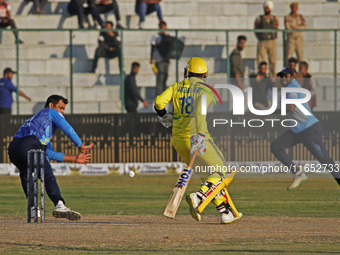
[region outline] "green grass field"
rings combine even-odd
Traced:
[[[58,176],[57,180],[64,198],[68,206],[80,211],[85,215],[137,215],[141,214],[154,215],[162,214],[173,187],[179,177],[175,175],[167,176],[144,176],[138,175],[133,178],[122,176]],[[310,179],[299,188],[293,191],[285,191],[290,179],[242,179],[234,179],[228,189],[239,210],[245,212],[249,216],[286,216],[291,217],[295,216],[308,217],[340,217],[340,189],[332,179]],[[0,176],[0,189],[1,199],[0,216],[26,216],[26,201],[20,183],[19,177]],[[193,178],[186,192],[194,192],[200,183],[200,178]],[[182,202],[177,215],[187,215],[187,205]],[[52,211],[54,207],[46,195],[46,211]],[[209,206],[204,213],[215,215],[215,210],[213,206]]]
[[[58,176],[57,179],[63,196],[68,206],[80,212],[84,218],[97,216],[114,217],[119,215],[138,216],[153,215],[154,217],[162,215],[171,191],[178,177],[177,175],[161,176],[147,176],[137,175],[134,179],[126,176],[112,176]],[[228,225],[235,231],[242,231],[242,222],[266,219],[272,219],[269,217],[289,217],[286,219],[297,217],[308,219],[312,222],[319,222],[327,218],[340,219],[340,190],[334,180],[326,178],[322,179],[311,178],[298,189],[289,192],[285,190],[291,179],[254,179],[240,178],[234,180],[228,189],[238,210],[245,215],[239,222]],[[285,253],[289,254],[300,253],[313,253],[318,252],[335,254],[340,252],[340,241],[323,237],[321,232],[319,239],[316,231],[316,238],[309,241],[304,240],[293,242],[289,241],[289,245],[283,240],[248,240],[238,239],[231,242],[219,242],[213,246],[200,244],[194,248],[205,250],[210,254],[223,253],[226,247],[235,254],[256,253]],[[0,193],[1,199],[0,216],[3,221],[17,219],[26,225],[26,201],[20,183],[19,177],[7,176],[0,176]],[[115,249],[111,248],[100,250],[109,254],[116,252],[125,254],[136,253],[145,254],[162,250],[159,246],[144,244],[138,247],[131,245]],[[95,253],[99,251],[97,247],[89,247],[85,250],[67,246],[61,249],[56,247],[32,246],[31,251],[38,251],[46,254],[51,250],[57,254],[78,253]],[[27,247],[18,245],[6,247],[8,244],[0,242],[0,253],[6,254],[27,253]],[[178,246],[169,246],[161,253],[168,254],[200,254],[191,249],[182,248]],[[217,212],[213,206],[209,205],[202,215],[218,223]],[[188,209],[184,199],[178,211],[179,218],[189,216]],[[200,183],[200,178],[193,178],[186,193],[196,190]],[[54,206],[46,196],[46,214],[50,216]],[[197,227],[197,223],[190,221],[192,225]],[[340,227],[340,221],[333,222]],[[218,232],[221,225],[217,225],[216,230]],[[258,228],[263,232],[260,223]],[[213,227],[211,231],[215,230],[215,226],[208,226]]]

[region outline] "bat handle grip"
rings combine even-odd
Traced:
[[[199,149],[198,149],[192,154],[191,159],[188,166],[190,168],[193,164],[199,151]]]

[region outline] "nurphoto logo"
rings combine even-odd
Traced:
[[[301,88],[295,88],[285,87],[281,89],[281,108],[281,116],[286,116],[287,114],[286,105],[294,105],[300,112],[306,116],[311,115],[311,114],[304,104],[310,100],[312,94],[307,89]],[[222,119],[213,119],[213,128],[217,125],[224,125],[229,123],[231,126],[239,125],[253,127],[262,127],[266,122],[271,124],[272,128],[276,122],[280,122],[283,127],[293,127],[297,125],[297,121],[294,119],[285,119],[281,120],[277,119],[256,119],[244,120],[241,122],[236,122],[232,120]],[[215,84],[214,88],[210,86],[209,87],[217,96],[222,106],[222,103],[220,97],[215,89],[226,89],[230,91],[233,102],[233,115],[237,115],[240,116],[245,115],[245,97],[243,91],[235,85],[225,84]],[[274,87],[272,90],[272,104],[270,108],[265,110],[259,110],[254,107],[253,100],[253,89],[249,87],[246,100],[249,111],[256,116],[266,116],[275,112],[278,108],[279,101],[278,94],[278,88]],[[201,108],[201,115],[207,115],[207,101],[206,94],[203,94],[201,100],[202,101]],[[303,94],[304,98],[298,98],[297,93]],[[206,93],[211,97],[214,96],[210,93]],[[216,102],[214,99],[215,104],[216,106]]]

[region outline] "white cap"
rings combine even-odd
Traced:
[[[264,9],[267,5],[268,7],[271,11],[272,11],[274,7],[274,5],[272,1],[266,1],[263,3],[263,7]]]

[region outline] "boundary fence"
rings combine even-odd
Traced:
[[[93,163],[118,163],[141,162],[170,162],[181,161],[171,144],[171,129],[164,128],[159,122],[156,114],[99,114],[94,115],[70,115],[65,117],[76,131],[85,144],[93,142],[96,146],[92,149]],[[270,151],[270,142],[287,129],[280,126],[273,128],[269,126],[260,128],[220,125],[217,132],[211,131],[213,139],[224,155],[227,161],[245,162],[250,161],[276,161]],[[316,115],[323,127],[323,138],[331,157],[336,161],[340,161],[340,112],[317,112]],[[30,116],[12,116],[0,115],[0,163],[9,163],[7,152],[8,145],[19,128]],[[78,150],[66,136],[59,130],[56,133],[51,142],[55,150],[68,154],[77,154]],[[288,150],[295,160],[309,160],[314,159],[302,144]],[[207,123],[212,123],[211,119],[221,117],[212,112],[207,118]],[[226,114],[224,118],[241,121],[230,114]],[[253,116],[247,115],[243,119],[251,118]],[[269,118],[281,118],[273,115]],[[210,125],[209,130],[213,130]]]

